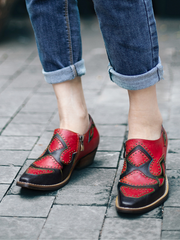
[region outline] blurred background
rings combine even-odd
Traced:
[[[8,24],[10,19],[24,18],[28,16],[27,15],[25,4],[25,1],[21,0],[0,0],[0,33],[2,34],[3,30],[7,27]],[[171,18],[180,18],[180,1],[176,0],[153,0],[153,4],[156,17]],[[78,0],[79,8],[81,17],[84,18],[90,18],[95,15],[92,0]]]

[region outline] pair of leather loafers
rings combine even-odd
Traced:
[[[149,140],[135,139],[128,140],[125,144],[124,164],[118,185],[118,195],[116,199],[116,210],[120,213],[141,213],[149,211],[162,203],[167,199],[169,187],[166,172],[167,133],[162,127],[161,135],[159,139],[154,141]],[[28,169],[22,175],[17,183],[18,186],[31,189],[40,190],[56,190],[67,184],[75,168],[83,168],[93,163],[99,142],[99,133],[91,117],[90,118],[90,126],[88,130],[84,135],[80,135],[71,131],[63,129],[55,129],[53,136],[48,146],[42,155],[30,165]]]

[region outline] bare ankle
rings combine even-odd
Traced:
[[[89,118],[87,109],[84,96],[82,86],[81,79],[82,78],[79,77],[75,78],[75,79],[61,83],[52,85],[54,89],[56,96],[58,105],[58,109],[60,121],[60,128],[62,128],[70,130],[80,134],[84,134],[87,130],[89,125]]]
[[[161,114],[159,110],[156,94],[156,89],[155,85],[148,88],[140,90],[134,91],[129,91],[130,106],[129,113],[128,124],[129,122],[129,132],[128,139],[136,138],[154,140],[158,139],[160,137],[162,122],[162,118]]]
[[[162,119],[161,115],[158,116],[156,115],[150,119],[145,117],[144,118],[139,116],[140,117],[136,117],[131,115],[129,117],[129,128],[128,139],[132,139],[134,138],[142,139],[155,140],[159,138],[161,133]]]

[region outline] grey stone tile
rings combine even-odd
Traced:
[[[178,240],[180,239],[180,231],[162,231],[162,236],[161,240],[171,240],[169,239],[173,240],[177,239],[175,240],[179,239]]]
[[[3,166],[3,165],[5,166],[9,165],[18,166],[22,166],[24,162],[29,154],[29,151],[5,151],[1,150],[0,153],[0,165]]]
[[[105,212],[105,207],[80,206],[69,206],[67,209],[67,206],[61,206],[55,205],[52,209],[45,225],[43,229],[39,239],[59,239],[60,235],[62,239],[98,239],[99,233],[102,225]],[[56,226],[58,222],[58,227]]]
[[[7,191],[9,187],[9,185],[5,184],[0,184],[0,202]]]
[[[35,96],[34,94],[22,110],[24,112],[54,112],[57,107],[56,99],[54,93],[53,95],[49,95],[45,94],[46,95],[40,94],[36,94]]]
[[[180,154],[178,153],[168,153],[167,156],[167,163],[166,168],[169,169],[175,170],[180,169]]]
[[[97,128],[100,134],[100,136],[104,136],[117,137],[124,137],[125,132],[126,130],[126,126],[124,125],[103,125],[97,124]]]
[[[170,185],[169,191],[169,195],[167,200],[165,201],[164,206],[169,207],[180,207],[180,186],[178,186]]]
[[[180,170],[167,170],[167,174],[170,187],[173,186],[180,186]]]
[[[178,118],[179,119],[180,110],[179,103],[177,103],[171,102],[170,108],[171,110],[170,119],[173,119],[171,120]],[[174,126],[174,128],[177,128],[177,126]],[[177,88],[179,88],[178,86]]]
[[[168,146],[169,144],[168,151],[170,153],[180,153],[180,140],[169,140]]]
[[[122,105],[122,107],[126,107],[126,109],[128,109],[128,105],[129,101],[128,98],[128,94],[126,90],[118,87],[118,85],[115,89],[115,87],[111,88],[104,88],[103,91],[100,96],[98,100],[98,105],[110,106],[115,107],[119,109],[120,107],[120,110]]]
[[[44,132],[35,146],[30,154],[29,158],[35,159],[39,157],[44,151],[48,145],[53,135],[53,132]]]
[[[5,150],[31,150],[37,140],[37,137],[24,137],[20,136],[18,137],[4,136],[0,136],[0,149]]]
[[[0,183],[4,183],[8,184],[8,183],[10,184],[14,179],[18,172],[20,168],[19,167],[7,166],[0,166]]]
[[[102,240],[107,239],[107,240],[112,239],[135,240],[145,240],[143,239],[152,240],[160,240],[161,228],[161,220],[159,219],[151,219],[149,218],[145,219],[139,218],[141,219],[131,218],[124,219],[118,218],[107,218],[105,221],[102,233],[102,237],[101,238]]]
[[[60,124],[59,116],[58,111],[57,111],[52,118],[50,122],[46,128],[46,130],[54,131],[54,129],[59,128]]]
[[[92,186],[84,185],[85,186],[78,185],[80,186],[72,185],[68,185],[63,188],[63,189],[58,191],[58,195],[56,197],[55,204],[66,205],[80,205],[89,206],[87,205],[93,206],[91,205],[98,206],[105,206],[108,204],[108,200],[110,193],[111,187],[96,186]]]
[[[5,76],[3,80],[1,77],[0,82],[0,89],[3,87],[5,87],[3,86],[9,82],[7,79],[9,78],[5,79]]]
[[[77,185],[102,186],[107,187],[112,186],[112,184],[114,180],[116,170],[114,169],[110,169],[90,168],[86,168],[86,169],[75,171],[74,172],[69,183],[69,185]]]
[[[97,152],[94,160],[93,164],[88,167],[92,168],[117,168],[118,161],[119,157],[119,152]]]
[[[12,121],[12,123],[21,124],[19,123],[34,124],[47,124],[52,115],[53,114],[48,112],[46,113],[31,113],[25,112],[27,113],[21,112],[19,112]]]
[[[22,91],[14,89],[12,89],[6,88],[0,95],[0,116],[11,117],[14,115],[19,108],[24,102],[25,100],[28,96],[30,92],[30,90],[28,89]]]
[[[43,75],[41,69],[41,68],[33,66],[28,66],[17,78],[13,80],[9,87],[12,88],[20,88],[18,89],[27,88],[34,88],[38,86],[42,81],[43,84],[44,80]]]
[[[32,124],[22,123],[18,124],[10,123],[7,128],[3,131],[2,135],[9,136],[41,136],[41,135],[44,130],[46,126],[42,124]]]
[[[38,239],[38,237],[44,224],[45,220],[46,219],[36,218],[27,218],[7,217],[0,217],[0,239],[12,240],[13,239],[18,240],[16,239],[22,240],[26,240],[24,239],[30,240],[28,239],[34,240]]]
[[[85,90],[97,90],[101,91],[105,83],[106,77],[106,72],[101,69],[98,69],[97,71],[97,66],[93,65],[91,65],[90,61],[89,63],[85,60],[87,64],[87,72],[86,76],[83,77],[83,81],[82,82],[84,91]],[[88,74],[89,71],[89,76]]]
[[[100,139],[100,143],[98,149],[98,151],[121,151],[122,146],[123,142],[123,138],[119,137],[101,137]]]
[[[93,114],[93,118],[96,124],[114,124],[112,125],[121,124],[127,124],[127,121],[128,107],[127,110],[125,106],[121,107],[117,107],[111,106],[109,107],[105,105],[97,105],[97,106]]]
[[[0,216],[19,217],[47,217],[52,205],[54,200],[54,196],[37,196],[17,195],[8,195],[3,198],[3,199],[0,205]]]
[[[164,210],[163,223],[162,230],[169,230],[180,231],[180,208],[174,207],[173,208],[165,207]]]
[[[45,82],[44,78],[43,80],[43,84],[40,84],[42,85],[38,88],[37,92],[40,93],[52,93],[53,95],[54,91],[52,85],[47,83],[48,82]]]
[[[18,70],[19,70],[23,67],[24,63],[21,61],[15,61],[14,60],[13,65],[11,61],[7,60],[5,62],[0,65],[0,69],[1,75],[6,76],[10,76],[14,75],[17,71]]]
[[[10,119],[10,117],[3,117],[5,118],[0,118],[0,128],[1,130],[4,126],[5,128],[5,126],[8,122]]]
[[[180,128],[176,126],[179,126],[180,118],[180,116],[179,116],[176,114],[173,118],[171,117],[168,124],[168,135],[169,139],[180,139]],[[178,97],[179,99],[179,96]],[[180,108],[180,105],[179,106]]]
[[[85,99],[88,109],[91,108],[95,108],[97,104],[99,96],[99,92],[101,92],[97,89],[89,89],[87,84],[87,87],[84,92]]]

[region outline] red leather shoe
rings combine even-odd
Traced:
[[[63,129],[55,129],[53,136],[47,148],[41,156],[37,160],[33,162],[30,166],[20,178],[20,180],[16,184],[21,187],[33,189],[38,190],[55,190],[60,188],[64,186],[69,180],[73,172],[74,168],[82,168],[92,164],[96,153],[99,141],[99,134],[97,129],[91,117],[90,118],[90,126],[88,131],[84,135],[80,135],[71,131]]]
[[[143,213],[153,209],[162,203],[167,199],[168,195],[169,188],[168,181],[166,174],[166,165],[167,139],[167,135],[165,131],[162,126],[161,136],[158,140],[154,140],[131,139],[126,142],[125,147],[125,156],[124,163],[120,178],[118,185],[118,195],[116,199],[116,208],[117,212],[122,213]]]

